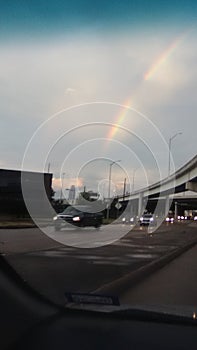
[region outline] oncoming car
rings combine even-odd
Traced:
[[[137,220],[136,217],[132,216],[131,217],[127,216],[124,216],[122,219],[122,223],[125,224],[135,225]]]
[[[167,216],[165,220],[167,223],[174,223],[174,218],[170,216]]]
[[[165,220],[167,224],[168,223],[174,223],[174,215],[172,211],[169,211],[169,212]]]
[[[156,225],[156,221],[154,215],[149,213],[145,213],[147,214],[143,214],[141,218],[140,216],[140,224],[141,226]]]
[[[54,226],[56,231],[60,231],[62,227],[64,227],[69,224],[80,227],[92,226],[96,228],[98,228],[102,225],[103,217],[102,213],[100,212],[92,212],[90,207],[83,205],[78,205],[76,206],[71,206],[67,207],[64,211],[58,214],[53,218]]]

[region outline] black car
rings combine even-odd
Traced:
[[[90,207],[83,205],[77,205],[75,206],[70,206],[66,208],[63,212],[58,214],[53,218],[55,229],[57,231],[61,230],[62,227],[66,226],[66,224],[72,224],[72,225],[80,227],[93,226],[98,229],[102,224],[103,217],[102,213],[98,212],[92,212]]]

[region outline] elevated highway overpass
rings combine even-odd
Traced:
[[[124,196],[118,196],[118,201],[123,204],[130,202],[130,211],[139,216],[140,216],[145,208],[148,201],[149,200],[153,199],[157,200],[156,213],[157,214],[167,215],[170,207],[170,203],[172,202],[174,194],[190,191],[197,192],[197,155],[179,169],[173,174],[166,178],[156,183],[144,188],[135,191],[131,193]],[[175,217],[177,214],[175,208]]]

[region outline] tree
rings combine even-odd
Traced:
[[[84,191],[79,193],[79,198],[78,196],[77,203],[80,204],[87,204],[87,200],[89,202],[97,201],[99,198],[99,194],[90,190],[91,191],[86,191],[84,187]]]

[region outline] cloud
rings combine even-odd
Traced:
[[[67,178],[63,179],[61,178],[53,177],[52,185],[54,190],[59,190],[63,187],[65,189],[70,188],[73,184],[76,187],[81,188],[83,185],[83,178]]]
[[[66,89],[66,95],[71,95],[71,96],[75,94],[76,93],[76,89],[69,87]]]
[[[197,45],[194,36],[187,39],[169,58],[150,81],[144,81],[144,74],[155,59],[172,39],[172,34],[162,27],[159,33],[133,33],[128,30],[119,35],[115,32],[106,36],[102,34],[85,34],[78,36],[51,39],[45,43],[19,43],[1,44],[0,88],[1,104],[1,120],[3,126],[0,131],[1,139],[1,159],[5,167],[9,164],[19,167],[19,158],[21,161],[27,144],[32,135],[42,122],[58,111],[77,104],[96,101],[105,101],[123,103],[131,99],[131,106],[146,114],[157,126],[167,138],[178,129],[184,130],[181,140],[180,147],[173,148],[174,155],[180,165],[188,160],[196,149],[196,112],[197,108],[196,91],[197,71],[196,67],[197,53]],[[85,123],[100,122],[113,123],[117,122],[118,107],[81,107],[57,117],[43,129],[41,136],[34,144],[34,156],[29,166],[36,169],[40,153],[49,146],[53,146],[60,135],[72,128]],[[51,170],[55,172],[59,169],[54,166],[54,162],[59,161],[60,168],[67,154],[84,141],[96,137],[106,137],[110,130],[88,128],[79,130],[70,134],[55,152],[51,151]],[[120,121],[122,126],[130,129],[151,143],[152,148],[161,153],[159,138],[155,139],[151,129],[146,128],[143,120],[133,113],[126,113],[125,118]],[[135,165],[133,161],[127,162],[125,152],[119,150],[113,143],[109,142],[110,146],[102,153],[111,159],[122,159],[131,170]],[[89,150],[82,147],[76,154],[73,165],[81,164],[81,160],[85,159],[84,154],[92,153],[96,157],[101,147],[97,144],[89,146]],[[133,149],[137,150],[137,144],[131,136],[118,132],[115,137]],[[18,158],[13,151],[13,146],[17,144]],[[143,148],[138,148],[142,155],[141,159],[145,159]],[[60,189],[57,178],[54,183]],[[181,145],[184,143],[184,148],[181,152]],[[165,158],[162,164],[165,168]],[[16,133],[17,127],[20,132]],[[146,158],[144,162],[147,167]],[[69,182],[68,186],[74,183]]]

